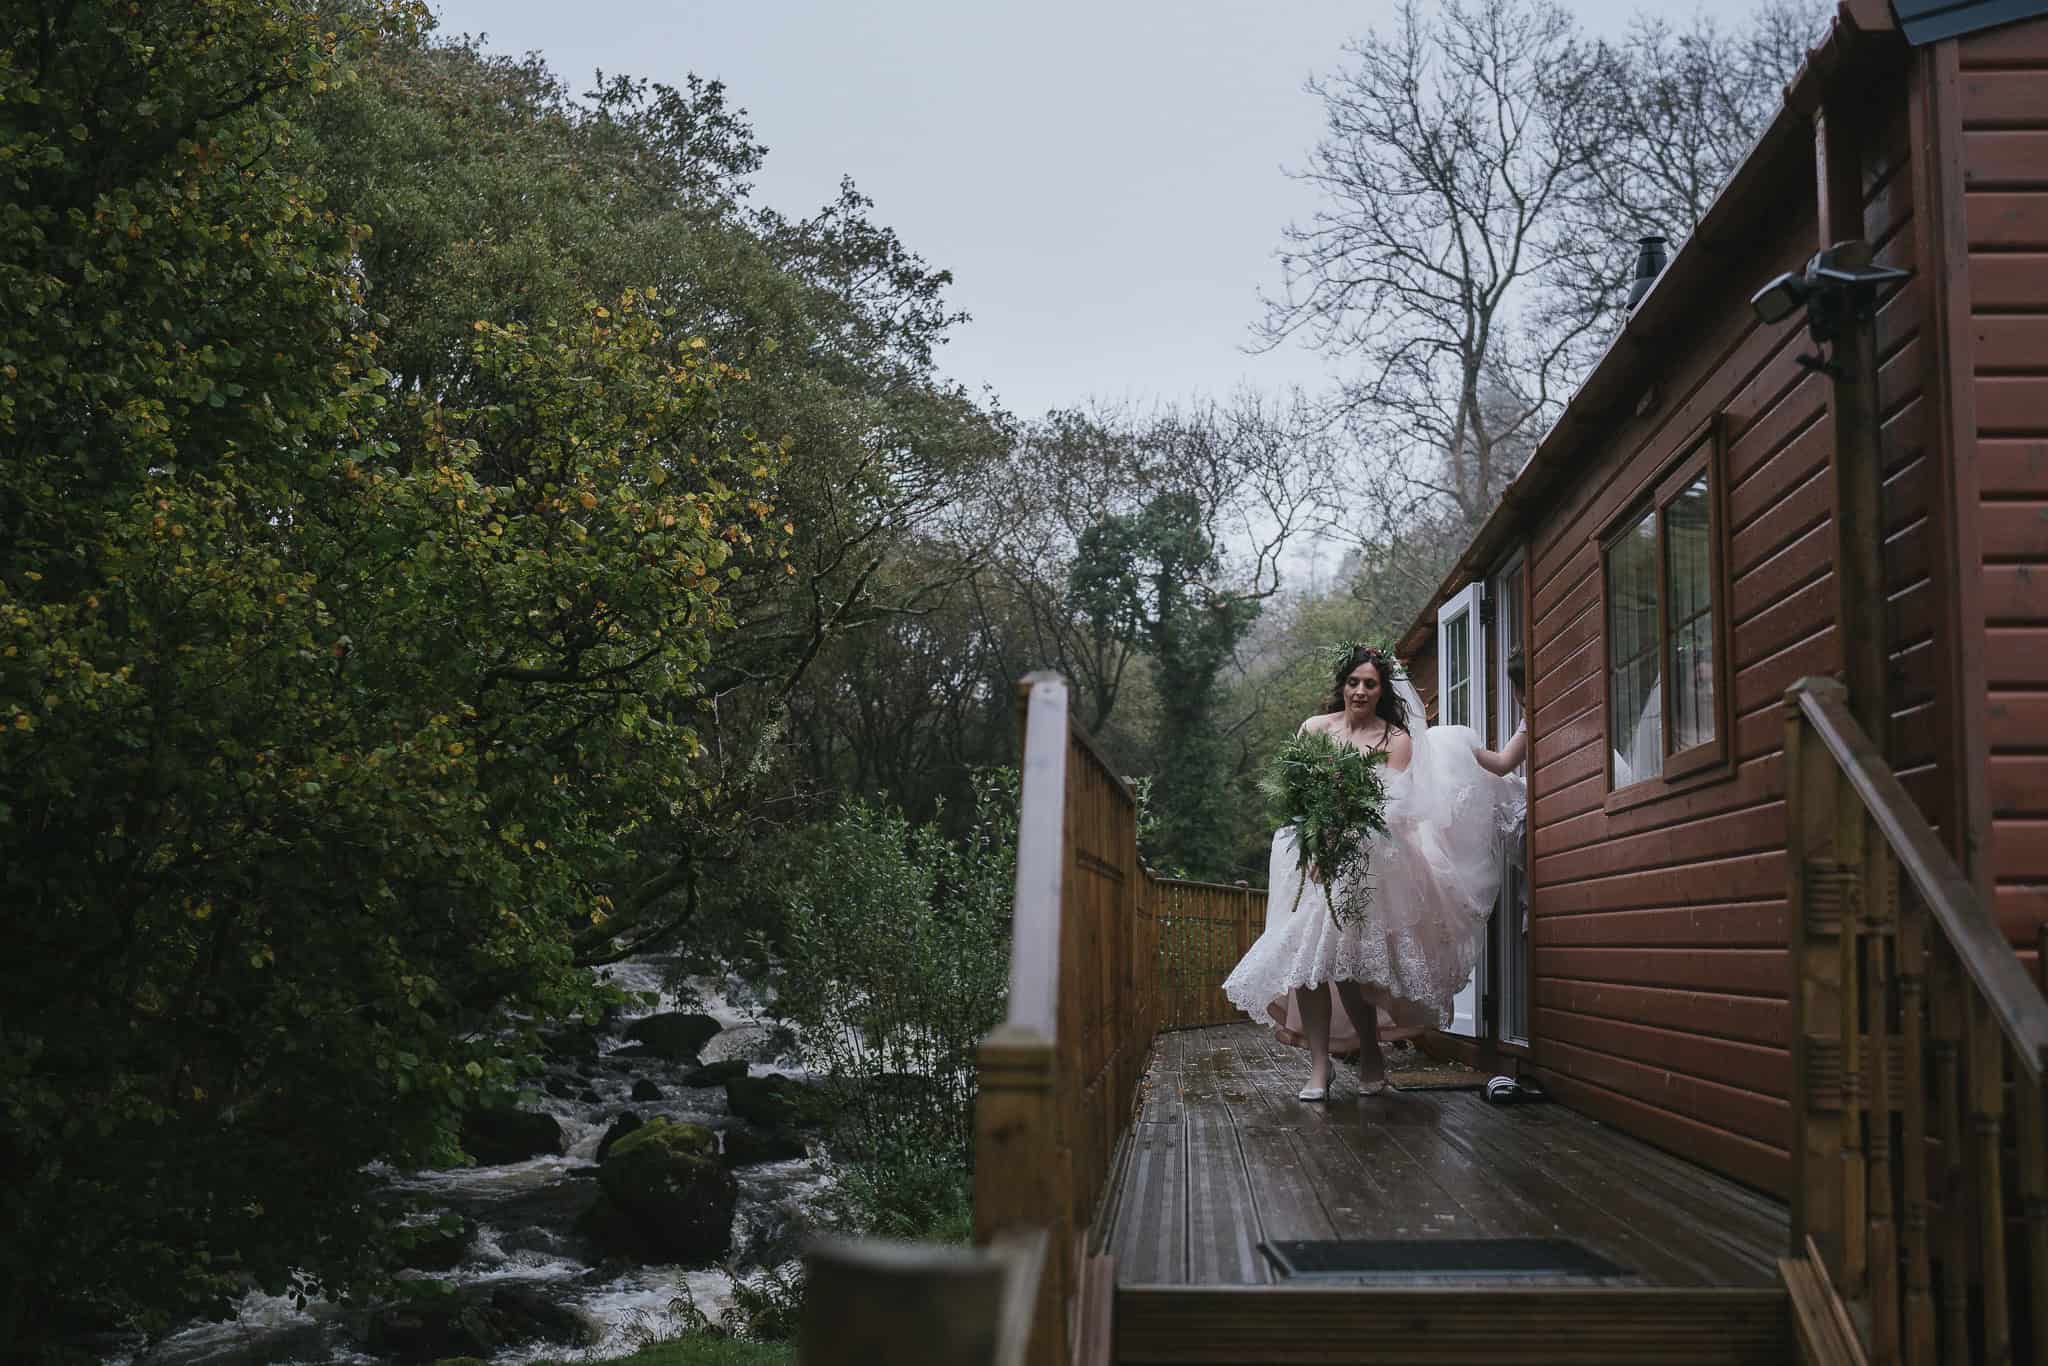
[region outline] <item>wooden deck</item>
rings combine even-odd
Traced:
[[[1605,1280],[1492,1282],[1496,1293],[1513,1294],[1544,1287],[1782,1290],[1775,1261],[1786,1252],[1788,1217],[1784,1206],[1555,1104],[1491,1107],[1477,1090],[1400,1091],[1361,1101],[1348,1083],[1329,1104],[1304,1104],[1294,1098],[1306,1075],[1306,1054],[1274,1042],[1267,1030],[1246,1023],[1163,1034],[1155,1042],[1142,1089],[1143,1105],[1108,1200],[1115,1213],[1106,1237],[1121,1288],[1269,1285],[1277,1276],[1258,1246],[1265,1239],[1569,1238],[1629,1273]],[[1384,1277],[1349,1284],[1394,1288]],[[1415,1287],[1446,1285],[1436,1276]]]

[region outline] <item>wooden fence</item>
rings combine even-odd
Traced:
[[[1148,874],[1143,892],[1145,914],[1154,924],[1158,948],[1151,961],[1161,996],[1159,1028],[1174,1029],[1229,1023],[1245,1018],[1223,995],[1220,983],[1262,932],[1265,921],[1265,891],[1244,886],[1153,878]]]
[[[1218,989],[1223,978],[1263,927],[1265,894],[1257,889],[1155,878],[1137,862],[1135,795],[1068,713],[1066,683],[1055,674],[1033,674],[1019,688],[1024,733],[1016,898],[1008,1018],[980,1047],[976,1132],[975,1235],[982,1244],[1043,1230],[1047,1239],[1027,1357],[1036,1366],[1109,1360],[1113,1271],[1093,1235],[1154,1037],[1160,1030],[1223,1022],[1236,1016]]]
[[[1140,959],[1156,950],[1156,937],[1138,915],[1141,877],[1135,846],[1136,808],[1132,793],[1068,716],[1066,683],[1054,674],[1033,674],[1019,687],[1024,726],[1017,879],[1008,1016],[980,1047],[976,1129],[975,1221],[977,1242],[1039,1228],[1049,1236],[1027,1360],[1038,1366],[1107,1359],[1112,1280],[1106,1258],[1091,1256],[1087,1238],[1157,1025],[1161,994]]]
[[[1786,715],[1789,892],[1794,970],[1792,1255],[1783,1264],[1806,1359],[1810,1363],[2011,1363],[2018,1344],[2032,1361],[2048,1360],[2048,1143],[2044,1143],[2043,1077],[2048,1068],[2048,1005],[1986,908],[1852,716],[1839,683],[1807,678],[1788,691]]]

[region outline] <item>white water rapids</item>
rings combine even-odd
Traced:
[[[383,1173],[388,1190],[475,1221],[477,1235],[453,1271],[415,1273],[464,1287],[511,1281],[533,1285],[591,1317],[604,1336],[593,1349],[535,1342],[510,1347],[492,1359],[500,1363],[624,1354],[635,1346],[635,1329],[673,1330],[668,1306],[686,1284],[698,1307],[715,1320],[731,1302],[730,1280],[722,1270],[653,1265],[600,1271],[581,1259],[569,1223],[587,1199],[597,1146],[612,1120],[625,1110],[720,1128],[733,1124],[722,1088],[685,1088],[657,1058],[638,1058],[634,1070],[588,1069],[568,1080],[599,1095],[598,1101],[542,1094],[534,1108],[556,1117],[564,1136],[564,1153],[501,1166]],[[314,1301],[301,1311],[285,1298],[251,1292],[230,1322],[194,1324],[149,1346],[104,1358],[104,1366],[304,1366],[382,1361],[359,1346],[363,1309]],[[794,1232],[831,1183],[820,1161],[805,1159],[741,1167],[731,1252],[745,1264],[769,1265],[794,1254]],[[751,1075],[802,1075],[787,1058],[764,1061],[767,1030],[734,998],[744,995],[738,984],[697,980],[697,1000],[681,1003],[663,988],[664,963],[637,959],[602,970],[610,982],[629,991],[653,993],[656,1004],[626,1008],[612,1027],[620,1029],[644,1015],[687,1008],[708,1013],[725,1028],[701,1050],[704,1063],[745,1056]],[[634,1102],[629,1092],[641,1076],[662,1087],[662,1099]],[[599,1058],[627,1042],[616,1034],[600,1041]]]

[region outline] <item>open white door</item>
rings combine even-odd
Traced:
[[[1485,596],[1485,582],[1474,581],[1439,609],[1437,641],[1438,687],[1438,725],[1461,725],[1480,729],[1483,740],[1487,703],[1487,675],[1483,659],[1485,638],[1482,628],[1482,607]],[[1479,983],[1485,976],[1485,951],[1482,945],[1481,958],[1473,976],[1454,999],[1454,1017],[1448,1032],[1476,1038],[1479,1031]]]
[[[1490,989],[1496,993],[1500,1005],[1494,1017],[1498,1038],[1507,1043],[1527,1044],[1529,1032],[1531,970],[1528,913],[1527,859],[1524,834],[1503,840],[1501,894],[1492,916]],[[1524,717],[1507,675],[1508,659],[1527,648],[1523,618],[1526,556],[1518,550],[1497,569],[1490,582],[1490,656],[1485,673],[1492,686],[1495,724],[1493,748],[1504,747]]]

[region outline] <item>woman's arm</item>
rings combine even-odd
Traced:
[[[1474,750],[1476,761],[1488,771],[1499,776],[1505,776],[1519,767],[1526,757],[1529,741],[1525,719],[1505,746],[1499,751],[1482,748]]]
[[[1387,738],[1387,767],[1393,771],[1405,771],[1409,766],[1412,756],[1412,738],[1406,731],[1394,730]]]

